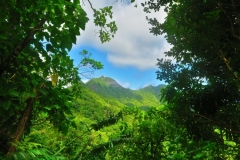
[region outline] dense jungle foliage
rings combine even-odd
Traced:
[[[0,1],[0,159],[137,159],[141,160],[150,159],[240,159],[240,93],[240,62],[240,1],[234,0],[187,0],[149,0],[142,4],[145,12],[158,12],[162,7],[168,15],[163,23],[159,23],[156,18],[146,18],[152,26],[149,31],[155,35],[163,34],[172,48],[165,53],[167,59],[159,59],[157,65],[160,69],[156,72],[158,80],[165,81],[168,85],[161,90],[161,104],[151,103],[145,111],[133,106],[140,104],[141,96],[152,102],[156,100],[149,91],[157,92],[152,87],[140,90],[138,94],[123,89],[119,86],[106,78],[103,84],[99,79],[99,85],[103,86],[102,94],[93,92],[91,84],[89,88],[81,83],[78,70],[74,65],[68,54],[80,33],[84,30],[88,19],[80,4],[80,0],[37,1],[19,0]],[[94,13],[94,24],[99,27],[99,37],[102,42],[107,42],[113,37],[117,30],[115,22],[108,22],[112,17],[111,7],[105,7],[97,11],[89,0]],[[82,51],[80,55],[84,57],[79,66],[90,66],[95,70],[104,67],[101,63],[89,58],[87,51]],[[115,92],[105,97],[109,91],[109,83],[114,85]],[[122,91],[126,92],[132,103],[125,101]],[[109,32],[105,32],[108,27]]]

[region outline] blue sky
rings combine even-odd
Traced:
[[[74,59],[74,64],[77,66],[81,59],[81,57],[78,53],[84,49],[92,53],[92,58],[96,60],[101,62],[104,66],[104,68],[100,70],[95,71],[91,76],[90,78],[96,78],[101,76],[110,77],[114,79],[122,86],[126,88],[135,89],[133,90],[137,89],[150,85],[156,86],[163,83],[156,79],[156,68],[153,69],[141,70],[136,67],[132,66],[117,66],[107,60],[107,56],[104,52],[89,46],[82,46],[78,48],[74,48],[70,53],[70,57]],[[83,78],[82,76],[82,80],[85,82],[90,79]]]
[[[90,20],[87,24],[85,31],[81,31],[81,35],[77,39],[77,44],[73,46],[73,48],[70,53],[71,58],[73,58],[76,65],[79,63],[81,58],[78,53],[85,49],[92,53],[92,58],[98,61],[101,61],[104,66],[104,69],[96,71],[92,76],[92,78],[103,76],[113,78],[121,85],[126,88],[137,89],[150,85],[156,86],[156,85],[164,83],[156,79],[157,63],[157,58],[164,58],[164,52],[170,50],[170,45],[166,41],[163,36],[153,36],[149,31],[150,26],[145,19],[146,15],[143,11],[141,5],[140,6],[141,1],[137,1],[138,8],[133,7],[136,4],[128,4],[120,2],[120,1],[114,4],[107,0],[103,0],[99,1],[92,1],[93,8],[100,8],[109,5],[113,5],[113,18],[116,22],[118,30],[114,38],[109,42],[102,44],[98,36],[95,32],[100,29],[93,24],[92,12],[86,0],[85,5],[82,6],[86,12]],[[159,21],[163,21],[165,16],[165,12],[161,11],[156,13],[148,14],[147,17],[156,17]],[[82,78],[84,82],[87,79]]]

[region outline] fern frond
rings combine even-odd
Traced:
[[[51,151],[45,148],[34,148],[36,149],[31,149],[23,151],[18,151],[11,155],[9,155],[5,157],[0,157],[0,159],[15,160],[44,160],[42,159],[47,160],[66,160],[66,158],[65,158],[60,155],[54,155],[54,152]]]

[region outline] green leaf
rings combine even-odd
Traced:
[[[68,125],[67,124],[63,122],[60,127],[60,130],[65,136],[68,132]]]
[[[174,159],[179,159],[184,158],[184,155],[177,153],[176,154],[168,156],[167,157],[167,158]]]
[[[51,44],[47,44],[46,47],[46,49],[48,52],[53,50],[53,48]]]
[[[216,143],[214,142],[210,143],[208,145],[204,146],[204,149],[207,149],[211,150],[215,147]]]
[[[41,112],[41,116],[45,118],[46,117],[48,116],[47,112]],[[47,109],[46,106],[45,108]],[[50,110],[49,108],[48,110]]]
[[[76,129],[77,129],[77,126],[75,121],[71,121],[71,125]]]
[[[177,149],[175,147],[171,146],[168,148],[168,151],[169,153],[175,151]]]
[[[0,101],[1,105],[1,108],[2,106],[4,110],[8,110],[11,105],[11,102],[9,101]]]
[[[0,35],[0,39],[6,40],[7,38],[8,37],[4,35]]]
[[[205,156],[205,153],[200,153],[196,154],[193,158],[194,159],[199,159]]]
[[[15,91],[17,90],[11,89],[9,90],[8,91],[8,95],[9,95],[13,97],[18,97],[19,96],[19,92]]]

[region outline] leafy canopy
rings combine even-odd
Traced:
[[[239,141],[237,134],[240,131],[238,118],[240,94],[239,95],[240,85],[239,71],[240,35],[240,5],[239,1],[215,0],[204,1],[164,0],[154,1],[150,0],[142,4],[145,8],[145,12],[158,11],[162,6],[167,14],[165,22],[159,23],[156,18],[147,18],[148,22],[153,26],[149,31],[155,35],[164,34],[167,40],[173,47],[164,54],[170,59],[160,59],[157,64],[159,68],[157,72],[157,79],[163,80],[169,84],[162,92],[163,98],[167,103],[172,112],[172,117],[179,125],[187,129],[188,135],[196,141],[206,140],[210,141],[217,142],[218,148],[228,144],[223,141],[233,141],[239,145]],[[215,154],[219,158],[227,159],[219,152],[224,151],[235,158],[239,158],[239,153],[236,152],[232,153],[226,148]]]
[[[76,44],[76,37],[80,35],[80,31],[84,30],[88,19],[86,13],[82,8],[80,4],[80,0],[75,0],[71,1],[67,0],[49,1],[51,0],[35,1],[26,0],[18,1],[4,1],[0,2],[0,68],[0,131],[1,137],[11,137],[15,142],[21,139],[22,134],[30,129],[31,124],[33,119],[44,118],[49,120],[64,133],[66,133],[68,126],[72,124],[72,118],[70,109],[72,101],[74,97],[73,93],[65,87],[77,84],[80,79],[78,73],[78,68],[73,66],[73,61],[68,55],[68,51],[72,49],[72,44]],[[94,9],[95,24],[103,28],[109,28],[110,31],[100,31],[100,38],[102,42],[107,42],[116,32],[117,28],[114,22],[107,23],[106,16],[112,17],[111,7],[106,7],[98,11]],[[90,65],[95,69],[103,68],[101,64],[89,58],[85,59],[81,65]],[[14,152],[14,145],[9,149],[8,153]]]

